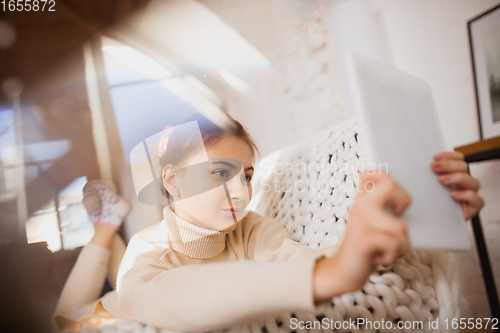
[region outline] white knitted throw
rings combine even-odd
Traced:
[[[358,144],[359,135],[356,118],[351,118],[334,127],[318,134],[304,142],[287,147],[260,162],[259,168],[267,169],[260,178],[256,189],[260,196],[256,209],[258,213],[275,218],[285,226],[292,239],[312,248],[321,248],[331,246],[341,242],[349,215],[349,211],[357,194],[356,188],[364,162],[362,146]],[[298,320],[317,320],[325,317],[340,321],[348,321],[360,317],[375,321],[388,320],[396,322],[423,321],[424,325],[422,332],[453,332],[445,329],[444,319],[459,318],[459,301],[458,284],[453,260],[448,252],[413,251],[389,267],[382,267],[372,274],[362,290],[334,298],[331,304],[320,306],[315,313],[294,313]],[[439,320],[439,330],[429,329],[429,321]],[[270,332],[276,329],[270,317],[266,322],[266,328]],[[291,314],[284,314],[279,318],[284,322],[289,322]],[[406,329],[394,331],[414,332],[419,330]],[[378,330],[366,330],[366,332],[375,332]],[[351,330],[338,330],[348,332]]]
[[[275,218],[285,226],[292,239],[315,249],[331,246],[341,242],[349,215],[349,210],[353,203],[357,192],[353,184],[357,186],[363,162],[363,153],[358,142],[357,121],[354,117],[301,143],[287,147],[261,161],[257,172],[263,171],[261,176],[256,179],[257,205],[255,209],[258,213]],[[360,328],[361,332],[454,332],[451,328],[445,329],[444,319],[459,318],[458,295],[458,284],[452,259],[447,252],[412,252],[389,267],[382,267],[372,274],[362,290],[342,295],[318,306],[315,312],[288,312],[263,318],[254,322],[222,331],[227,332],[291,332],[288,325],[293,317],[298,322],[320,322],[324,317],[340,322],[365,318],[372,322],[393,321],[393,330]],[[81,332],[170,332],[166,330],[157,330],[149,326],[145,327],[137,323],[123,321],[114,326],[104,327],[100,329],[87,328]],[[405,323],[420,321],[424,322],[423,329],[396,329],[398,321]],[[330,329],[296,329],[295,332],[356,332],[350,328],[334,330],[333,324]],[[436,331],[429,326],[429,321],[439,320],[439,327]]]

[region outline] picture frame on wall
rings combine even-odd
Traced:
[[[476,98],[479,122],[479,126],[481,141],[495,137],[500,136],[500,4],[475,17],[468,21],[468,27],[469,39],[476,94]]]

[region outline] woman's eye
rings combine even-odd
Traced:
[[[227,175],[227,170],[223,169],[215,171],[214,170],[214,174],[220,177],[226,177]]]
[[[244,179],[244,181],[249,182],[251,181],[252,177],[253,176],[244,175],[242,179]]]

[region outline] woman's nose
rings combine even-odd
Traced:
[[[246,182],[240,180],[242,176],[243,175],[239,174],[236,176],[232,178],[227,184],[229,195],[231,199],[237,199],[241,201],[248,199],[248,188]]]

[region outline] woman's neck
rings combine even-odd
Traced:
[[[209,227],[198,221],[188,213],[180,202],[176,202],[178,203],[172,206],[172,208],[173,212],[179,217],[184,220],[190,223],[203,228],[211,229],[213,229]]]

